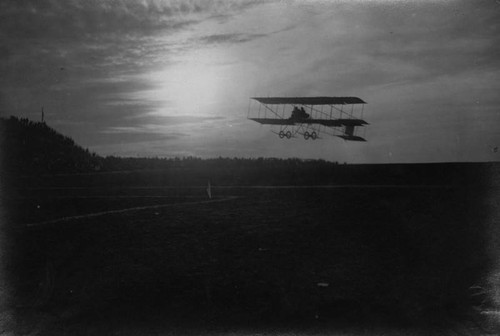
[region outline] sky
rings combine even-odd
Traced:
[[[40,120],[42,106],[46,123],[84,147],[101,155],[156,157],[192,156],[201,157],[292,157],[354,163],[393,163],[499,161],[500,152],[494,150],[500,142],[500,0],[391,1],[315,1],[129,0],[1,0],[0,5],[0,117],[14,116]],[[267,127],[247,119],[251,96],[355,96],[366,100],[363,117],[370,125],[362,130],[368,142],[351,142],[329,136],[313,141],[301,138],[281,139]]]

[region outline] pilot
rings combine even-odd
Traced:
[[[290,119],[300,119],[301,117],[301,112],[295,105],[291,115]]]
[[[306,119],[310,117],[311,116],[307,113],[305,111],[303,107],[301,107],[300,112],[300,118]]]

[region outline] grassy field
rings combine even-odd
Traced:
[[[460,324],[460,332],[482,333],[489,329],[475,319],[474,308],[492,299],[471,292],[471,287],[484,286],[498,255],[493,238],[497,233],[499,188],[469,185],[315,186],[248,187],[213,186],[213,199],[209,201],[203,185],[188,188],[163,186],[71,184],[69,175],[62,185],[34,185],[16,190],[5,201],[10,220],[6,233],[8,261],[6,265],[14,317],[20,334],[34,331],[41,335],[152,334],[189,333],[239,334],[268,333],[275,329],[284,334],[360,334],[381,335],[442,333],[448,326]]]

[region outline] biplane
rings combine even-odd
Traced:
[[[364,106],[366,102],[357,97],[251,97],[247,118],[264,125],[270,125],[273,133],[277,134],[281,139],[302,136],[306,139],[316,140],[323,134],[339,137],[347,141],[366,141],[364,137],[360,135],[359,128],[364,127],[369,124],[363,120]],[[252,100],[259,103],[258,112],[252,109]]]

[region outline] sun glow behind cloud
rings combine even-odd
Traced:
[[[221,83],[221,78],[209,61],[203,53],[198,53],[192,59],[188,59],[171,68],[165,69],[152,76],[158,79],[159,89],[151,93],[154,99],[167,99],[173,102],[173,106],[166,107],[163,113],[169,114],[179,114],[183,115],[188,114],[211,114],[210,106],[217,102]]]
[[[146,91],[134,92],[131,98],[166,102],[163,106],[159,105],[155,111],[150,113],[159,116],[174,116],[197,115],[201,117],[208,117],[220,115],[215,105],[220,102],[224,94],[224,90],[227,86],[230,75],[228,67],[224,66],[225,55],[216,49],[204,48],[194,48],[184,52],[178,59],[174,59],[168,66],[140,75],[141,79],[154,83],[154,88]]]

